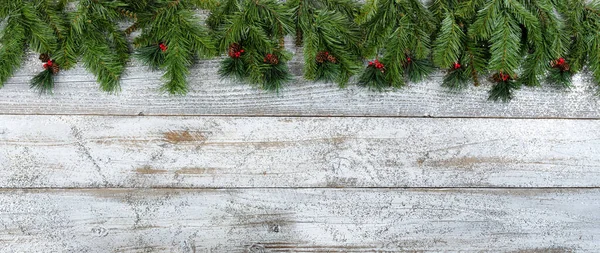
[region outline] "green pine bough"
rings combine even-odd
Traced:
[[[293,55],[285,48],[284,37],[294,37],[296,47],[302,47],[305,79],[317,81],[334,82],[343,88],[357,75],[357,84],[376,90],[403,87],[408,81],[416,82],[424,79],[438,67],[445,73],[442,85],[451,89],[462,89],[471,84],[478,86],[486,79],[492,83],[489,99],[507,101],[514,97],[514,91],[523,86],[539,86],[543,83],[568,88],[575,73],[588,70],[600,84],[600,0],[431,0],[426,4],[419,0],[368,0],[363,4],[349,0],[185,0],[0,0],[0,87],[19,69],[28,50],[40,53],[40,73],[31,79],[31,87],[42,93],[52,93],[55,77],[79,64],[95,75],[101,89],[107,92],[118,92],[125,68],[132,55],[151,69],[163,71],[163,90],[171,94],[186,94],[189,89],[187,78],[195,61],[223,56],[218,75],[251,83],[262,89],[277,91],[292,79],[287,63]],[[209,14],[206,19],[197,14],[199,10]]]

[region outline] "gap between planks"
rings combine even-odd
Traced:
[[[150,115],[140,114],[136,115],[132,114],[94,114],[58,113],[50,114],[34,113],[30,114],[8,113],[0,113],[0,116],[39,116],[46,117],[59,116],[104,117],[133,118],[144,117],[148,118],[157,117],[172,117],[176,118],[178,117],[219,118],[334,118],[350,118],[381,119],[480,119],[515,120],[566,120],[589,121],[598,121],[600,118],[568,117],[537,117],[499,116],[433,116],[429,115],[421,116],[401,116],[363,115],[292,115],[294,114],[286,115],[271,114],[259,115],[231,114],[148,114]]]
[[[600,187],[322,187],[316,186],[314,187],[22,187],[18,188],[0,187],[0,192],[6,192],[23,190],[24,191],[43,191],[47,190],[52,191],[76,191],[81,190],[85,191],[90,190],[121,190],[125,191],[134,190],[175,190],[188,191],[219,190],[305,190],[309,189],[324,190],[401,190],[424,191],[444,191],[449,190],[453,191],[470,190],[530,190],[534,191],[543,190],[555,190],[559,191],[566,190],[598,190]]]

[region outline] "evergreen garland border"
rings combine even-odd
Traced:
[[[409,81],[417,82],[424,79],[438,67],[446,72],[442,85],[451,89],[463,89],[471,83],[477,86],[485,76],[495,84],[489,92],[489,99],[509,101],[521,86],[540,86],[542,82],[569,88],[574,74],[588,70],[600,86],[600,0],[431,0],[427,5],[418,0],[368,0],[363,4],[350,0],[290,0],[283,2],[271,0],[0,0],[0,88],[21,65],[26,49],[39,53],[43,69],[31,82],[31,87],[42,93],[52,93],[54,86],[54,77],[63,70],[69,70],[79,62],[95,75],[102,91],[119,92],[122,73],[131,56],[136,57],[153,70],[164,70],[163,90],[171,94],[185,94],[188,90],[186,78],[192,65],[200,59],[209,59],[227,53],[217,74],[253,84],[263,89],[277,91],[292,78],[286,63],[291,59],[291,53],[286,50],[283,43],[284,36],[295,36],[296,45],[304,49],[304,76],[307,80],[334,82],[344,88],[353,76],[358,76],[357,84],[377,90],[402,87]],[[210,13],[205,23],[196,14],[199,9]],[[124,29],[119,26],[127,21],[131,25]]]

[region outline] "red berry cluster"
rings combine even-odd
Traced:
[[[163,53],[164,52],[168,49],[168,46],[163,43],[161,43],[160,42],[159,47]]]
[[[337,63],[337,59],[333,55],[326,51],[321,51],[316,55],[316,59],[317,63],[325,63],[323,62]]]
[[[60,70],[59,66],[52,60],[48,54],[41,54],[39,58],[44,64],[43,63],[43,68],[45,69],[49,69],[52,73],[53,74],[57,74]]]
[[[512,77],[508,74],[502,73],[504,72],[501,72],[494,74],[492,77],[493,80],[497,82],[505,82],[512,79]]]
[[[279,63],[279,60],[277,56],[273,54],[270,54],[270,53],[266,55],[264,59],[264,62],[267,63],[272,64],[270,65],[275,65]]]
[[[43,68],[46,69],[51,68],[53,66],[53,62],[52,60],[48,60],[47,62],[43,64]]]
[[[570,66],[563,57],[560,58],[551,62],[551,67],[554,68],[558,69],[564,72],[564,71],[568,71],[570,70]]]
[[[228,51],[228,55],[232,58],[240,58],[241,56],[245,51],[239,44],[235,43],[234,43],[230,45]]]
[[[456,70],[461,68],[461,64],[459,62],[455,62],[453,65],[453,69]]]
[[[375,61],[370,61],[368,67],[371,67],[381,70],[382,74],[384,72],[385,68],[384,64],[383,64],[379,61],[378,60],[378,59],[373,60]]]

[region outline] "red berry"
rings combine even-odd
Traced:
[[[409,57],[407,57],[407,62],[411,62],[412,59]]]
[[[44,69],[48,69],[48,67],[49,67],[47,63],[44,63],[43,66]]]
[[[52,60],[48,60],[46,64],[49,66],[47,67],[52,67],[53,65],[53,64]]]
[[[458,69],[462,67],[461,66],[458,62],[455,62],[453,66],[454,69]]]
[[[565,59],[561,57],[561,58],[558,59],[557,64],[559,65],[563,65],[565,63]]]
[[[161,51],[165,52],[168,48],[165,44],[161,43],[160,42],[159,46],[161,50]]]

